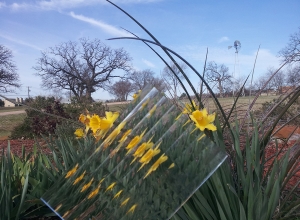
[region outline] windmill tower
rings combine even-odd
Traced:
[[[236,73],[236,65],[238,69],[238,75],[240,75],[239,66],[239,60],[238,55],[239,51],[241,48],[241,44],[239,40],[238,40],[234,41],[234,42],[233,46],[229,46],[228,45],[228,49],[231,49],[233,47],[235,48],[235,58],[234,71],[232,77],[234,80],[237,74]],[[234,96],[234,92],[233,90],[233,94]],[[244,91],[243,92],[245,95]]]

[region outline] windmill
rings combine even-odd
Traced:
[[[234,45],[232,46],[228,46],[228,49],[231,49],[233,47],[236,49],[236,52],[234,53],[238,53],[241,47],[241,45],[240,41],[236,40],[234,43]]]
[[[235,60],[234,69],[233,76],[232,74],[233,79],[235,79],[236,73],[235,74],[236,68],[236,62],[238,66],[238,71],[239,69],[239,64],[238,53],[241,48],[241,44],[239,40],[237,40],[235,41],[234,42],[233,46],[229,46],[228,45],[228,49],[231,49],[233,47],[235,48]],[[233,94],[234,96],[234,92],[233,90]],[[239,75],[239,70],[238,73]],[[244,94],[245,96],[245,93]]]

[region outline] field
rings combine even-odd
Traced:
[[[247,110],[250,104],[251,104],[255,97],[253,96],[250,97],[248,96],[244,97],[241,97],[238,99],[237,106],[239,109],[240,110]],[[260,108],[262,105],[262,103],[269,102],[273,100],[274,99],[278,98],[278,96],[259,96],[255,103],[255,104],[252,109],[252,110],[256,110]],[[233,105],[234,101],[233,97],[228,97],[224,98],[218,98],[219,101],[221,105],[224,109],[231,109],[232,105]],[[203,99],[203,103],[206,108],[207,108],[209,112],[213,112],[216,109],[215,106],[214,102],[212,98],[205,98],[207,99]],[[181,100],[182,103],[188,103],[188,99],[183,99],[185,100]]]
[[[11,135],[11,130],[12,132],[13,128],[22,123],[26,116],[25,112],[20,114],[5,115],[1,115],[0,118],[0,140],[3,139],[4,139]]]
[[[27,108],[24,106],[18,106],[16,107],[0,107],[0,113],[4,112],[8,112],[15,111],[25,110]]]
[[[0,139],[6,138],[10,135],[14,127],[22,123],[26,115],[25,113],[12,115],[1,115],[2,112],[10,112],[23,110],[26,108],[22,106],[18,107],[16,107],[0,108]],[[111,111],[120,111],[120,112],[126,109],[127,104],[119,103],[108,103],[107,106],[110,112]],[[271,101],[276,98],[278,97],[276,96],[260,96],[256,102],[253,109],[255,110],[261,107],[261,104],[267,101]],[[233,104],[233,100],[232,96],[227,98],[219,98],[220,104],[224,107],[229,109],[232,105]],[[245,110],[248,108],[249,104],[249,97],[241,97],[238,102],[238,106],[241,106],[242,109]],[[212,98],[209,99],[203,100],[204,104],[209,111],[209,112],[213,112],[215,108]],[[254,97],[250,97],[250,103],[252,102]],[[183,103],[188,102],[188,100],[182,100]]]

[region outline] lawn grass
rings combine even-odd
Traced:
[[[10,136],[12,131],[16,126],[21,124],[24,120],[26,116],[26,113],[22,113],[20,114],[14,114],[10,115],[0,116],[0,137],[6,137]]]
[[[237,106],[239,109],[240,110],[247,110],[254,99],[255,98],[254,96],[248,97],[250,96],[245,96],[244,98],[243,96],[238,99]],[[252,109],[252,111],[261,108],[263,103],[272,101],[272,100],[277,98],[280,96],[276,96],[272,95],[274,96],[259,96],[255,103],[255,104]],[[223,108],[223,109],[228,110],[232,107],[234,102],[234,98],[232,97],[227,97],[223,98],[218,98],[218,100]],[[212,98],[205,98],[207,99],[203,99],[203,103],[206,108],[211,112],[213,112],[216,108],[214,102]],[[186,98],[185,100],[180,100],[184,103],[187,103],[188,101]]]
[[[270,95],[268,96],[259,96],[255,103],[255,104],[252,109],[253,110],[257,110],[262,107],[263,103],[272,101],[274,99],[278,98],[279,96]],[[244,96],[246,97],[241,97],[238,99],[237,106],[241,110],[247,110],[250,104],[251,104],[255,97],[254,96],[248,97],[250,96]],[[221,105],[225,110],[227,109],[231,109],[232,105],[233,105],[234,101],[233,97],[226,97],[224,98],[218,98],[219,101]],[[111,103],[107,106],[110,112],[111,111],[117,111],[121,112],[127,108],[127,104],[117,104]],[[211,112],[215,110],[216,108],[212,98],[208,98],[203,100],[204,106]],[[188,99],[183,99],[179,101],[183,103],[188,103]]]
[[[115,111],[122,112],[126,109],[128,104],[116,104],[110,103],[110,105],[107,105],[107,107],[109,111],[113,111],[113,112]]]

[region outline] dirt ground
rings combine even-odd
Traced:
[[[25,113],[25,110],[20,110],[16,111],[12,111],[4,112],[0,112],[0,116],[3,116],[15,114],[20,114]]]

